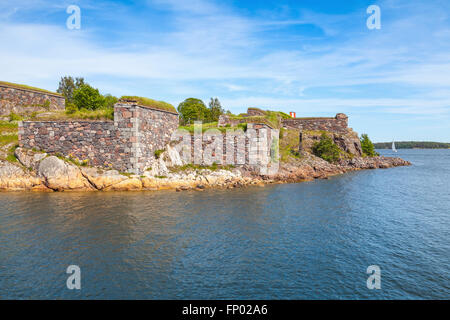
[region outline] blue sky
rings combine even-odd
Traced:
[[[210,97],[218,97],[225,108],[235,113],[243,112],[249,107],[298,112],[296,116],[328,116],[343,112],[349,115],[350,126],[360,133],[368,133],[373,141],[411,140],[450,141],[450,2],[446,0],[424,1],[404,0],[368,1],[363,0],[327,1],[323,0],[271,1],[218,1],[200,0],[94,1],[0,0],[0,80],[22,83],[55,90],[61,75],[81,76],[104,93],[116,95],[140,95],[170,102],[176,106],[185,98],[196,97],[208,101]],[[66,7],[76,3],[81,9],[81,30],[66,29]],[[366,26],[367,6],[377,4],[381,10],[381,29],[369,30]]]

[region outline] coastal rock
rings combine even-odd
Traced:
[[[16,148],[14,153],[16,157],[23,166],[36,170],[38,166],[40,161],[44,159],[47,155],[47,153],[36,152],[29,149],[20,148]]]
[[[329,132],[327,133],[333,140],[336,145],[342,150],[354,156],[358,157],[362,157],[362,150],[360,141],[358,135],[352,129],[348,128],[345,133],[333,133]],[[312,154],[313,145],[317,142],[319,142],[323,133],[322,131],[303,131],[302,134],[302,150]]]
[[[167,145],[166,151],[162,154],[164,154],[163,158],[165,161],[166,167],[182,166],[183,164],[183,162],[179,153],[177,149],[173,147],[172,147],[169,145],[171,144]]]
[[[363,155],[360,139],[359,140],[358,134],[351,129],[347,129],[347,133],[343,134],[336,134],[336,132],[333,136],[333,139],[336,145],[337,145],[343,150],[346,152],[359,157]]]
[[[96,190],[82,174],[79,168],[53,156],[49,156],[40,162],[38,168],[38,176],[44,178],[44,184],[49,188],[56,191],[71,190]]]
[[[341,160],[339,164],[343,167],[347,169],[367,169],[388,168],[400,166],[408,166],[412,164],[408,161],[404,160],[400,158],[390,157],[376,156],[378,157],[356,157],[352,159]]]
[[[116,184],[109,186],[104,189],[106,191],[134,191],[141,190],[143,186],[143,185],[142,181],[138,178],[128,178]]]
[[[26,171],[22,168],[6,161],[0,161],[0,189],[11,190],[44,190],[46,189],[41,180],[37,177],[31,173]]]
[[[169,171],[164,160],[163,161],[163,157],[158,158],[160,159],[155,159],[152,164],[151,167],[144,175],[159,176],[167,176],[169,173]]]
[[[95,168],[82,168],[81,171],[82,174],[96,189],[101,190],[112,186],[120,183],[123,181],[128,179],[128,177],[121,175],[118,171],[114,170],[103,171],[103,170]]]

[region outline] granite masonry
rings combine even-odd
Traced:
[[[42,150],[51,154],[59,154],[63,156],[69,156],[78,161],[88,161],[89,165],[111,168],[124,172],[139,174],[145,171],[154,159],[155,150],[164,149],[169,142],[172,132],[178,128],[178,113],[150,108],[133,103],[119,102],[114,107],[114,121],[24,121],[19,123],[19,147]]]
[[[12,113],[21,114],[30,114],[34,112],[54,110],[65,110],[65,98],[61,95],[54,93],[22,88],[0,82],[0,116],[8,116]]]
[[[283,119],[282,122],[284,128],[291,128],[298,129],[301,131],[307,130],[314,131],[319,131],[321,130],[336,133],[346,133],[348,130],[348,117],[342,113],[338,113],[334,118],[328,117],[301,118]]]
[[[278,158],[277,153],[279,140],[279,130],[272,128],[265,124],[252,123],[248,123],[246,131],[240,130],[229,130],[225,133],[215,129],[210,129],[204,133],[192,134],[180,130],[176,133],[180,138],[175,138],[173,142],[185,163],[191,163],[208,166],[213,164],[242,166],[243,165],[249,166],[254,168],[265,174],[269,167],[278,164]]]

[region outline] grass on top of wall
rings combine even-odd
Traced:
[[[136,101],[137,104],[148,107],[172,112],[177,112],[174,106],[166,102],[154,100],[149,98],[142,97],[136,96],[123,96],[119,99],[124,100],[131,100]]]
[[[234,131],[239,130],[246,131],[247,127],[247,124],[245,123],[238,124],[236,127],[224,126],[226,127],[218,127],[218,122],[212,122],[210,123],[203,123],[201,127],[203,133],[208,130],[212,129],[216,129],[220,131],[221,133],[225,133],[228,131]],[[178,129],[187,130],[190,134],[194,134],[194,124],[190,124],[190,125],[183,126],[179,126]]]
[[[18,127],[18,122],[0,121],[0,133],[2,133],[6,131],[17,131]]]
[[[10,134],[6,135],[2,134],[1,136],[0,134],[0,146],[3,146],[14,142],[18,142],[18,135],[16,134]]]
[[[32,120],[39,121],[54,121],[77,120],[114,120],[114,108],[101,108],[103,109],[91,110],[84,109],[78,110],[54,111],[50,113],[43,113],[32,118]]]
[[[38,91],[45,93],[49,93],[51,94],[63,96],[58,93],[43,89],[26,85],[13,83],[8,82],[4,81],[0,81],[0,85],[5,85],[11,87],[22,89]]]

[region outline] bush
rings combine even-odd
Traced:
[[[73,96],[74,104],[77,108],[81,110],[83,108],[90,110],[96,110],[103,107],[105,103],[105,98],[100,94],[99,90],[92,87],[88,84],[84,84],[74,91]]]
[[[67,114],[73,114],[78,111],[78,108],[72,103],[67,103],[66,106],[65,110]]]
[[[156,159],[159,159],[161,155],[164,151],[165,150],[156,150],[154,153]]]
[[[313,153],[317,156],[331,163],[337,162],[339,159],[340,154],[340,150],[339,148],[333,141],[329,136],[324,133],[323,133],[321,137],[320,141],[315,143],[312,149]]]
[[[11,112],[9,116],[9,120],[10,122],[15,121],[19,121],[24,120],[22,119],[24,118],[19,115],[15,113]]]
[[[118,101],[117,97],[115,97],[109,94],[106,94],[104,97],[104,108],[113,108],[115,104]]]
[[[362,134],[360,139],[361,143],[362,150],[364,154],[364,155],[372,157],[374,156],[378,156],[379,155],[375,150],[375,149],[374,145],[370,139],[367,134]]]

